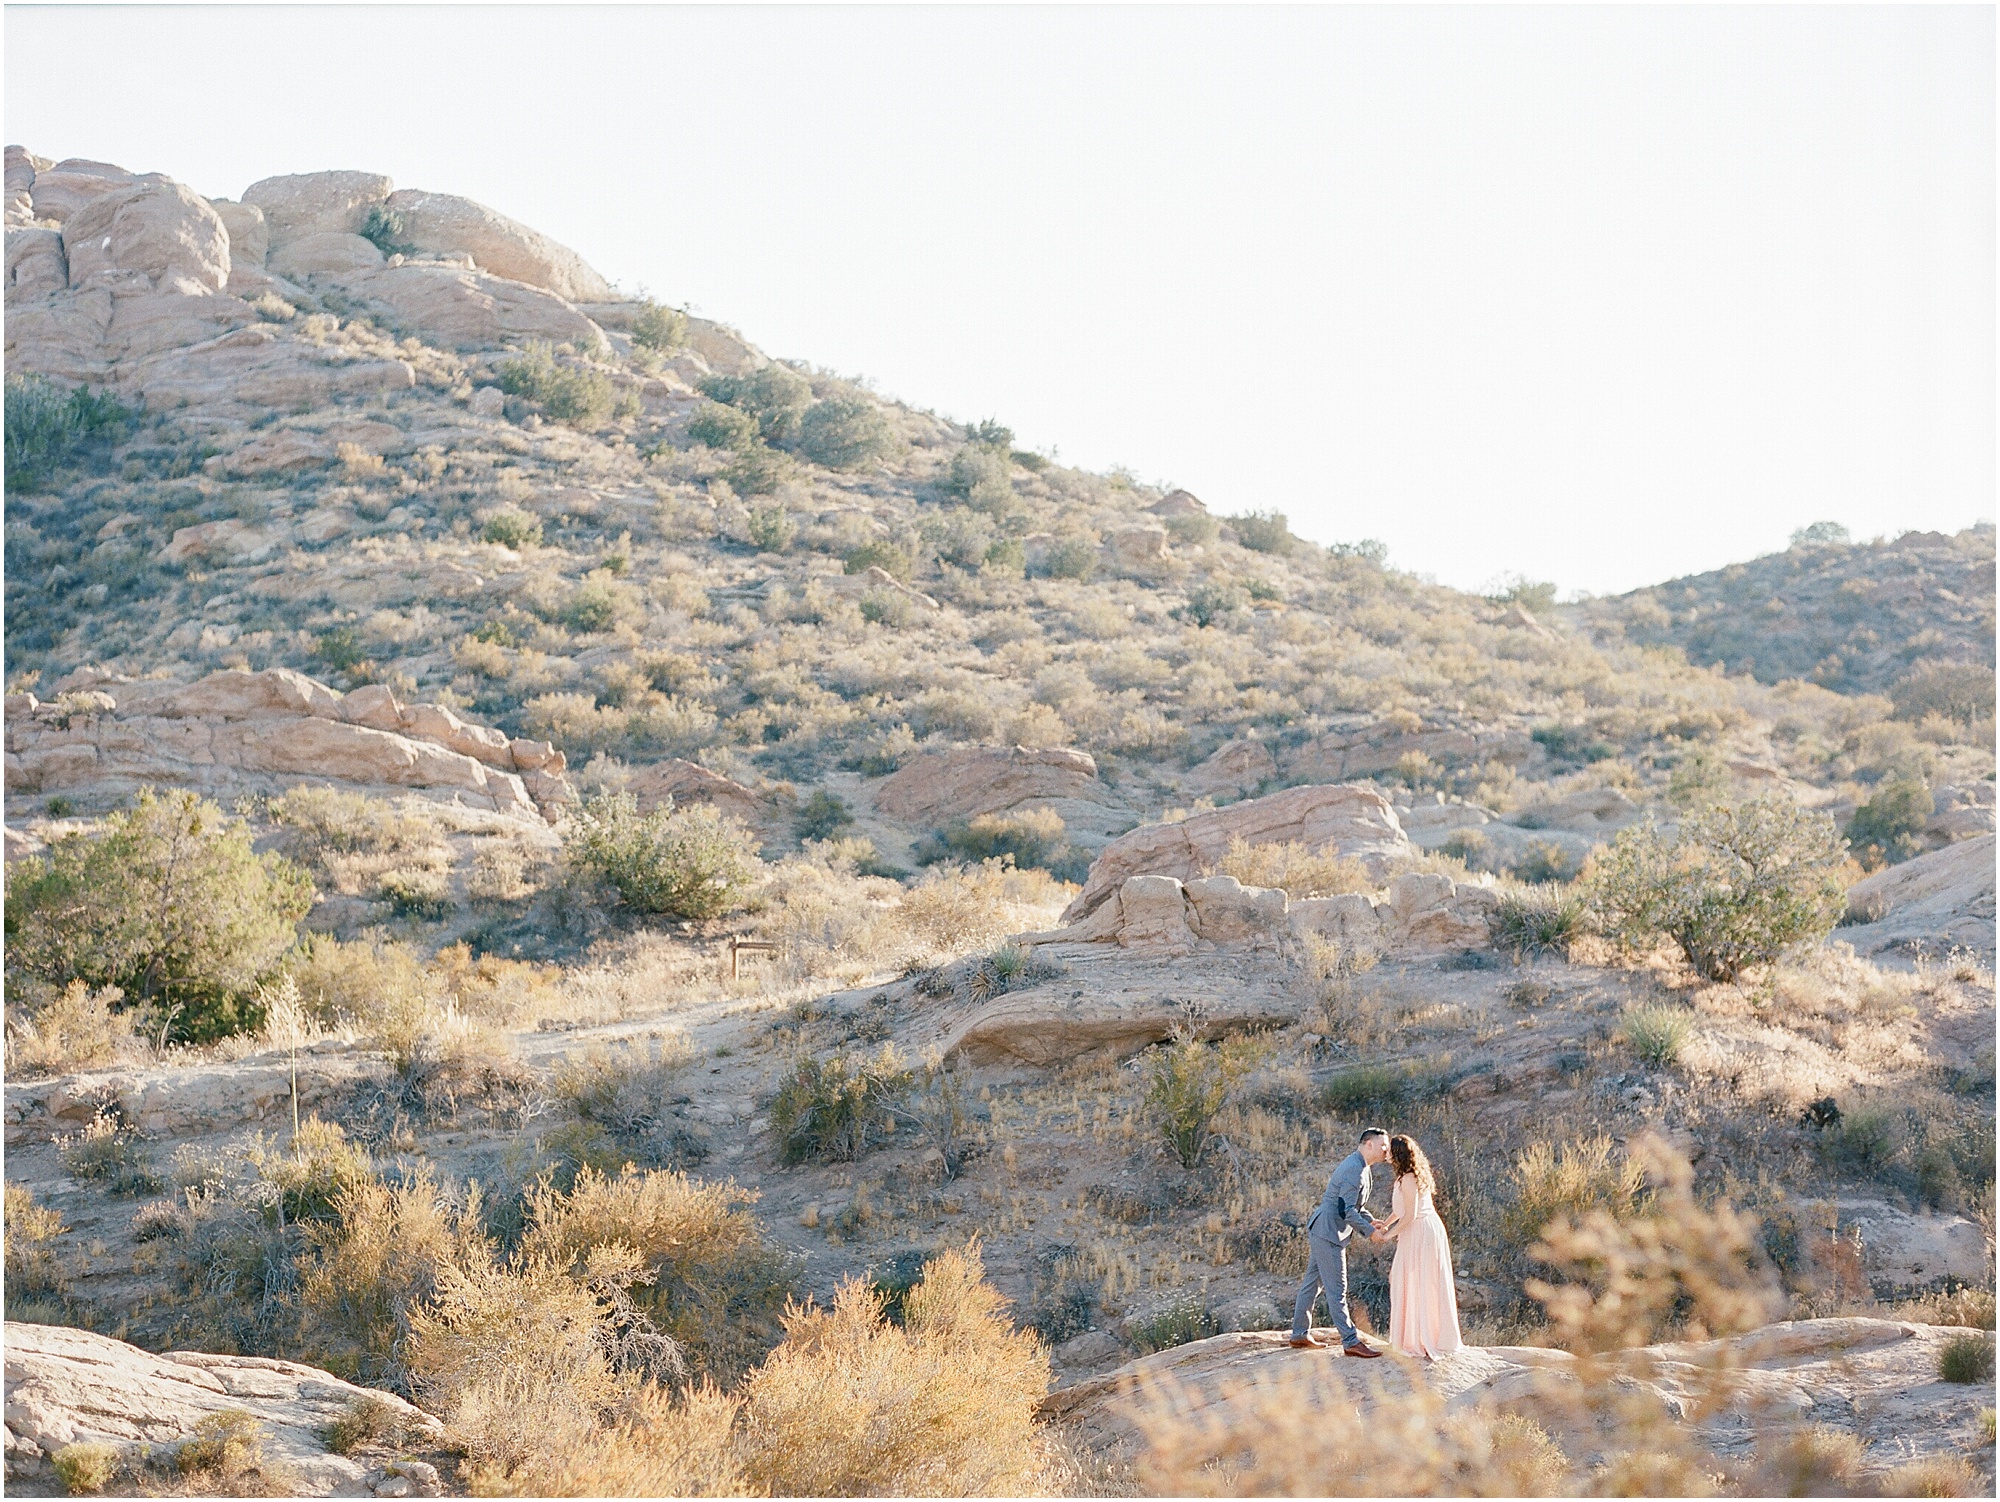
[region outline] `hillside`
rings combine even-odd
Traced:
[[[1884,1366],[1906,1376],[1992,1320],[1993,750],[1966,665],[1992,615],[1991,533],[1819,552],[1787,600],[1820,618],[1887,555],[1921,559],[1954,600],[1884,583],[1866,682],[1749,673],[1666,635],[1616,600],[1555,611],[1430,585],[1366,543],[1320,548],[1280,519],[1081,470],[1017,449],[1000,420],[949,420],[803,362],[775,359],[731,327],[621,294],[587,260],[491,208],[347,170],[268,179],[212,202],[160,175],[7,149],[7,1315],[196,1356],[191,1365],[240,1382],[240,1363],[284,1359],[412,1399],[444,1426],[343,1395],[337,1464],[304,1385],[265,1391],[271,1463],[309,1467],[327,1485],[583,1494],[1184,1491],[1191,1473],[1108,1443],[1093,1396],[1137,1357],[1284,1321],[1302,1257],[1299,1212],[1375,1120],[1419,1134],[1434,1158],[1493,1414],[1513,1414],[1591,1485],[1599,1442],[1546,1432],[1519,1349],[1564,1339],[1530,1280],[1535,1237],[1555,1215],[1599,1207],[1694,1258],[1626,1344],[1667,1350],[1777,1319],[1902,1321]],[[1719,808],[1815,841],[1812,939],[1708,966],[1650,933],[1640,943],[1588,928],[1579,876],[1623,830],[1677,836]],[[9,1482],[44,1489],[88,1459],[117,1489],[268,1482],[212,1435],[208,1397],[127,1435],[48,1402],[16,1434],[10,1362]],[[1915,1398],[1928,1486],[1991,1488],[1963,1384]],[[1915,1486],[1914,1462],[1838,1396],[1753,1421],[1832,1425],[1855,1486]],[[1669,1402],[1674,1445],[1739,1491],[1777,1482]],[[1742,1206],[1740,1241],[1672,1229],[1657,1207]],[[1386,1261],[1359,1252],[1355,1286],[1368,1319],[1387,1319]],[[178,1394],[189,1361],[120,1353]],[[69,1392],[71,1345],[52,1342],[41,1378]]]
[[[1781,553],[1572,607],[1567,613],[1600,638],[1619,636],[1634,643],[1677,646],[1695,663],[1714,664],[1765,683],[1801,678],[1844,693],[1892,693],[1938,663],[1986,669],[1988,712],[1994,659],[1994,532],[1990,523],[1952,535],[1914,532],[1866,543],[1802,540]]]

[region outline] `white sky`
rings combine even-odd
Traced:
[[[574,246],[612,279],[736,324],[770,352],[873,378],[878,389],[962,419],[994,415],[1066,461],[1187,485],[1219,512],[1278,508],[1316,540],[1384,539],[1396,564],[1474,588],[1509,570],[1606,593],[1774,550],[1802,523],[1833,518],[1862,536],[1993,518],[1995,482],[1995,52],[1992,8],[561,8],[36,8],[6,7],[5,135],[46,155],[99,157],[231,197],[263,175],[347,166],[478,198]]]

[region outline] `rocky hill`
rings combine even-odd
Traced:
[[[270,179],[210,202],[164,175],[7,151],[7,1301],[9,1357],[9,1489],[85,1463],[158,1490],[187,1429],[250,1481],[253,1430],[283,1484],[408,1496],[436,1485],[522,1492],[1185,1490],[1197,1471],[1149,1470],[1111,1409],[1149,1353],[1185,1351],[1188,1381],[1285,1359],[1260,1336],[1285,1321],[1309,1207],[1364,1122],[1412,1129],[1435,1157],[1481,1383],[1540,1425],[1527,1372],[1553,1364],[1534,1238],[1569,1210],[1652,1227],[1660,1183],[1634,1144],[1660,1140],[1703,1200],[1755,1214],[1753,1320],[1804,1320],[1792,1430],[1830,1422],[1847,1378],[1820,1371],[1829,1320],[1866,1319],[1864,1371],[1974,1370],[1992,1314],[1993,773],[1990,668],[1991,534],[1806,551],[1785,609],[1848,622],[1839,674],[1738,670],[1648,624],[1631,600],[1546,612],[1424,584],[1363,543],[1322,549],[1259,517],[1021,452],[1001,423],[949,421],[612,286],[578,254],[482,205],[349,170]],[[1619,833],[1752,798],[1875,837],[1872,877],[1831,849],[1833,936],[1728,979],[1582,929],[1575,877]],[[237,871],[284,871],[298,900],[203,1031],[137,979],[71,965],[87,901],[143,906],[88,853],[136,849],[143,790],[176,790]],[[1949,1489],[1990,1483],[1991,1455],[1960,1455],[1986,1371],[1905,1410]],[[1007,1314],[923,1315],[927,1273],[974,1240]],[[906,1453],[903,1412],[934,1399],[989,1452]],[[318,1429],[355,1382],[434,1411],[354,1409],[339,1452]],[[1856,1432],[1852,1485],[1897,1485],[1881,1434]],[[720,1408],[647,1409],[644,1391],[710,1376]],[[1539,1432],[1581,1479],[1608,1451],[1550,1421]],[[1386,1262],[1357,1253],[1363,1318],[1386,1319]],[[115,1413],[77,1375],[105,1362],[137,1384]],[[704,1414],[728,1435],[815,1435],[741,1450],[676,1429]],[[1641,1345],[1685,1333],[1690,1307],[1669,1299]],[[852,1468],[757,1469],[793,1451]],[[825,1311],[858,1278],[883,1302]]]
[[[1676,645],[1695,663],[1713,664],[1768,684],[1799,678],[1847,693],[1888,693],[1928,667],[1947,663],[1986,670],[1988,716],[1994,663],[1994,528],[1988,523],[1953,535],[1914,532],[1864,543],[1801,540],[1784,552],[1573,607],[1567,613],[1601,639],[1616,636],[1645,645]]]

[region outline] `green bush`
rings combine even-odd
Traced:
[[[930,865],[949,859],[973,863],[1007,857],[1016,867],[1045,869],[1065,880],[1080,880],[1088,865],[1088,855],[1070,844],[1062,817],[1052,809],[1032,809],[1000,814],[988,814],[958,822],[919,841],[914,853],[919,864]]]
[[[879,567],[896,579],[907,582],[913,573],[914,565],[909,548],[885,539],[877,538],[847,552],[843,558],[844,572],[849,575],[861,574],[871,567]]]
[[[1004,451],[975,442],[954,452],[944,475],[937,483],[939,490],[946,495],[959,498],[976,511],[1000,515],[1012,507],[1014,499],[1011,477],[1011,461]]]
[[[1188,1294],[1179,1297],[1165,1308],[1128,1326],[1128,1332],[1143,1352],[1151,1353],[1208,1338],[1218,1333],[1217,1321],[1196,1295]]]
[[[1095,571],[1099,556],[1099,546],[1088,538],[1070,537],[1059,540],[1051,545],[1041,559],[1037,572],[1051,578],[1087,581]]]
[[[1345,1116],[1368,1116],[1395,1111],[1440,1093],[1444,1087],[1444,1077],[1428,1070],[1405,1064],[1367,1064],[1346,1069],[1330,1077],[1319,1089],[1319,1100],[1324,1109]]]
[[[752,508],[746,526],[746,534],[750,542],[762,553],[784,553],[797,537],[798,527],[783,503],[772,503]]]
[[[758,441],[757,419],[737,408],[717,401],[704,401],[688,422],[688,436],[693,441],[715,449],[738,450],[750,447]]]
[[[253,989],[291,946],[315,893],[306,872],[281,856],[254,852],[247,827],[191,793],[143,790],[134,809],[111,814],[99,832],[70,834],[12,867],[5,916],[6,954],[11,970],[61,987],[79,979],[92,986],[116,985],[133,1004],[146,1004],[170,1019],[170,1031],[184,1039],[207,1040],[256,1025]]]
[[[1510,950],[1517,957],[1543,955],[1566,956],[1570,945],[1585,932],[1583,903],[1578,896],[1553,884],[1536,884],[1507,891],[1501,896],[1493,922],[1496,943]]]
[[[1920,851],[1922,833],[1936,809],[1932,793],[1923,781],[1913,778],[1894,778],[1885,782],[1850,818],[1845,834],[1861,859],[1871,865],[1907,859]]]
[[[564,836],[564,856],[572,867],[605,881],[636,911],[683,919],[712,918],[731,910],[755,879],[758,864],[746,830],[705,804],[680,809],[669,806],[642,817],[632,796],[623,794],[591,800],[571,819]]]
[[[966,570],[978,569],[997,537],[992,524],[985,516],[967,507],[954,505],[924,520],[921,533],[925,545],[941,562]]]
[[[1217,518],[1205,511],[1191,514],[1169,517],[1163,523],[1173,541],[1182,545],[1203,546],[1213,544],[1219,536],[1220,524]]]
[[[562,624],[579,633],[598,634],[609,631],[622,620],[635,615],[639,609],[636,597],[630,586],[601,578],[586,578],[563,605],[557,617]]]
[[[1269,554],[1282,555],[1291,553],[1298,540],[1290,533],[1286,516],[1278,512],[1253,512],[1227,518],[1240,545],[1251,550]]]
[[[1175,615],[1199,628],[1211,627],[1229,618],[1243,607],[1243,595],[1231,585],[1210,583],[1198,586],[1191,591],[1185,604],[1174,611]]]
[[[760,442],[754,442],[737,451],[733,459],[722,471],[722,478],[739,494],[750,496],[770,494],[795,475],[796,465],[788,456]]]
[[[838,795],[824,789],[818,789],[804,802],[794,820],[794,833],[802,840],[828,840],[856,821],[847,801]]]
[[[883,456],[892,442],[888,422],[876,404],[861,395],[833,395],[812,405],[800,421],[798,444],[800,451],[815,463],[837,470],[855,470]]]
[[[1694,1015],[1688,1008],[1669,1005],[1642,1005],[1629,1008],[1623,1016],[1620,1031],[1627,1044],[1646,1062],[1657,1067],[1668,1067],[1676,1064],[1694,1032]]]
[[[371,207],[359,232],[362,238],[369,240],[386,257],[396,255],[414,255],[417,248],[406,240],[407,225],[402,213],[380,204]]]
[[[1792,947],[1819,943],[1832,931],[1843,910],[1843,892],[1834,872],[1845,850],[1829,816],[1808,811],[1781,794],[1731,806],[1715,806],[1689,814],[1672,840],[1663,839],[1650,820],[1621,832],[1609,849],[1595,857],[1583,880],[1585,900],[1595,929],[1630,948],[1645,948],[1664,936],[1676,942],[1698,973],[1712,980],[1733,981],[1750,967],[1772,963]]]
[[[890,1043],[880,1053],[869,1058],[836,1054],[824,1060],[802,1057],[773,1100],[770,1118],[788,1164],[811,1160],[855,1161],[881,1137],[894,1131],[896,1108],[914,1083],[915,1075]]]
[[[1222,1110],[1243,1067],[1243,1060],[1231,1050],[1203,1043],[1191,1028],[1182,1026],[1153,1053],[1145,1105],[1158,1122],[1167,1146],[1185,1169],[1196,1168],[1212,1137],[1210,1129],[1216,1115]]]
[[[798,439],[803,419],[813,400],[810,382],[788,366],[774,362],[743,376],[712,376],[700,383],[703,395],[736,408],[755,418],[761,438],[768,444],[788,444]]]
[[[57,469],[81,456],[93,443],[114,435],[133,414],[109,395],[93,395],[85,388],[67,389],[39,375],[9,376],[5,383],[4,420],[5,483],[9,490],[32,491]]]
[[[1019,578],[1025,575],[1026,554],[1024,544],[1016,538],[1001,538],[987,548],[982,565],[982,571]]]
[[[1977,1384],[1992,1381],[1995,1371],[1995,1347],[1992,1338],[1970,1333],[1955,1336],[1948,1340],[1939,1353],[1938,1370],[1942,1381],[1957,1384]]]
[[[648,300],[634,320],[631,331],[634,344],[664,354],[679,349],[685,344],[689,328],[689,320],[686,312]]]
[[[516,507],[508,506],[500,509],[487,519],[481,535],[484,541],[517,550],[540,546],[543,540],[543,525],[537,517]]]
[[[1486,596],[1495,605],[1517,605],[1534,615],[1545,615],[1552,611],[1556,603],[1557,587],[1554,583],[1533,581],[1517,573],[1504,578],[1499,586]]]
[[[611,415],[616,395],[609,379],[596,371],[563,366],[557,361],[552,345],[543,341],[530,342],[521,356],[505,363],[499,369],[499,384],[503,392],[539,403],[551,418],[579,427],[595,426]]]
[[[1893,1110],[1878,1104],[1853,1107],[1839,1118],[1836,1128],[1823,1138],[1836,1164],[1866,1173],[1880,1172],[1896,1160],[1902,1145],[1901,1123]]]

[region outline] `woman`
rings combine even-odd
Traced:
[[[1435,1182],[1431,1166],[1419,1145],[1410,1136],[1398,1134],[1390,1139],[1390,1160],[1395,1172],[1391,1218],[1380,1227],[1380,1234],[1396,1239],[1397,1246],[1390,1273],[1391,1305],[1389,1343],[1405,1355],[1432,1360],[1457,1352],[1462,1346],[1457,1314],[1453,1266],[1447,1232],[1433,1205]]]

